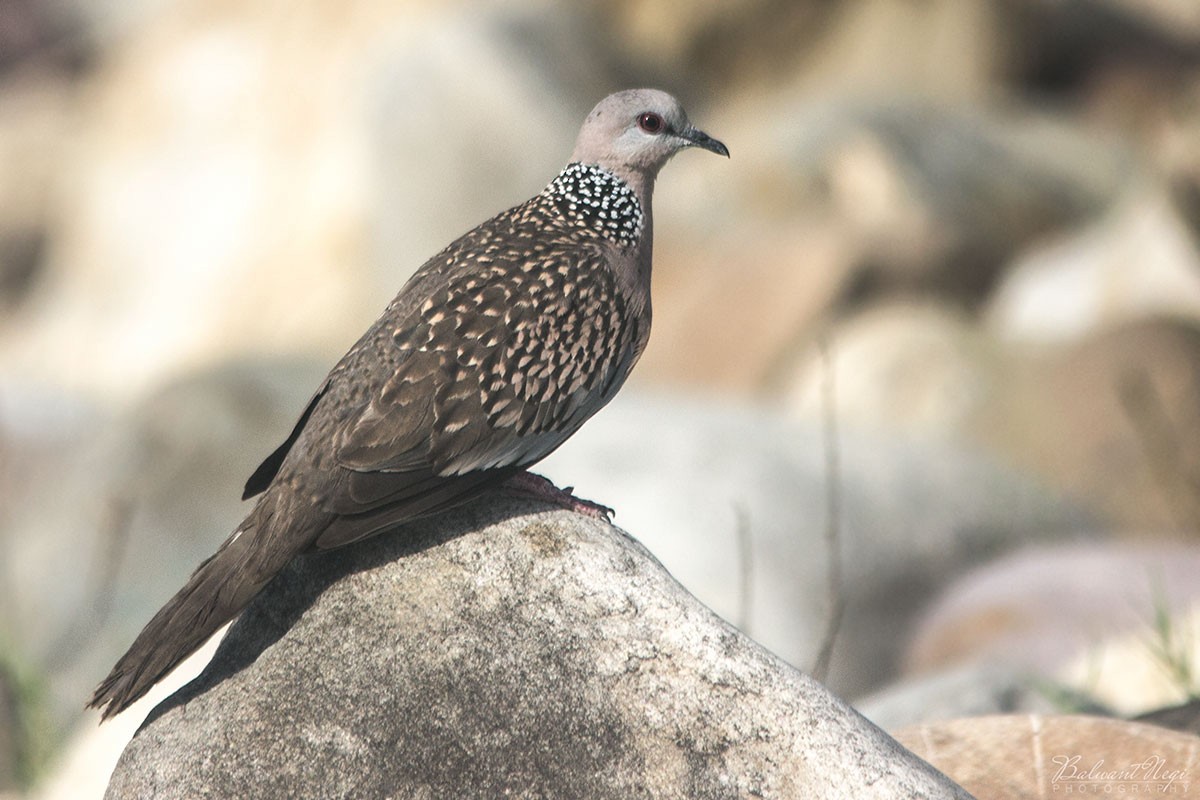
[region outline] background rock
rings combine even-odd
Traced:
[[[1168,317],[1148,319],[1108,328],[1064,347],[1016,356],[982,401],[964,436],[1025,473],[1037,475],[1086,507],[1124,537],[1139,538],[1194,536],[1200,513],[1193,498],[1200,473],[1200,418],[1194,400],[1200,381],[1200,328],[1193,321]]]
[[[1131,714],[1185,701],[1195,689],[1194,676],[1177,671],[1197,657],[1195,621],[1187,614],[1200,597],[1200,552],[1192,545],[1133,546],[1110,544],[1029,548],[965,574],[922,614],[914,629],[905,662],[908,673],[919,674],[968,663],[1023,672],[1033,681],[1066,686],[1118,712]]]
[[[1117,325],[1155,315],[1195,318],[1200,315],[1200,258],[1195,249],[1194,238],[1180,212],[1168,198],[1149,192],[1133,191],[1102,220],[1060,239],[1037,244],[1014,262],[986,308],[987,321],[1001,337],[1037,341],[1072,341]]]
[[[820,420],[830,402],[842,427],[969,447],[1040,481],[1092,513],[1095,522],[1123,537],[1152,538],[1166,533],[1184,537],[1196,528],[1200,510],[1192,498],[1200,478],[1200,454],[1195,445],[1200,424],[1193,401],[1200,378],[1200,329],[1191,319],[1162,317],[1109,326],[1066,346],[1036,347],[1003,342],[979,330],[964,315],[939,304],[889,303],[876,305],[831,327],[822,350],[811,349],[806,359],[789,369],[784,402],[801,420]]]
[[[97,678],[121,654],[144,623],[241,519],[240,487],[260,458],[286,436],[286,426],[318,377],[306,364],[283,362],[264,370],[261,364],[233,364],[165,387],[122,415],[75,405],[71,399],[28,387],[7,386],[1,432],[5,446],[2,517],[4,534],[0,541],[0,613],[8,659],[39,678],[44,688],[38,713],[45,715],[56,738],[81,719],[82,703]]]
[[[1192,792],[1200,738],[1147,725],[1115,720],[1074,716],[1011,715],[957,720],[907,728],[897,732],[897,738],[952,776],[980,800],[1037,800],[1069,793],[1125,794],[1172,793],[1185,796]],[[988,759],[979,759],[980,752],[988,752]],[[1125,774],[1105,778],[1115,771]],[[1088,773],[1101,775],[1097,780]]]
[[[789,409],[806,422],[823,419],[830,402],[839,425],[849,429],[944,442],[962,441],[963,434],[992,394],[1002,392],[1011,371],[1012,354],[979,332],[965,315],[940,304],[917,305],[911,302],[879,303],[843,320],[827,334],[822,349],[810,349],[805,360],[792,371],[785,401]]]
[[[633,383],[664,398],[548,470],[619,509],[703,598],[807,667],[826,618],[822,441],[823,339],[835,367],[844,480],[847,612],[829,679],[844,692],[887,688],[918,609],[963,570],[1009,553],[1018,541],[1119,539],[1148,543],[1195,538],[1199,455],[1192,453],[1200,200],[1200,67],[1191,2],[972,0],[682,4],[677,0],[603,0],[506,4],[298,0],[282,15],[275,3],[198,0],[16,1],[0,8],[0,577],[0,642],[39,685],[52,748],[85,722],[78,706],[111,658],[241,514],[235,495],[249,468],[284,434],[315,383],[418,264],[467,227],[538,190],[559,167],[584,112],[609,89],[654,84],[678,93],[696,121],[732,147],[730,163],[680,156],[656,189],[655,332]],[[128,524],[128,552],[105,560],[105,534]],[[751,560],[738,557],[738,530],[752,531]],[[742,602],[741,564],[752,564],[750,603]],[[765,405],[798,418],[788,424],[760,413]],[[235,363],[254,364],[238,377],[220,377]],[[679,406],[679,429],[659,433]]]
[[[873,722],[886,730],[895,731],[918,725],[967,718],[1019,713],[1050,714],[1063,713],[1067,706],[1073,711],[1108,715],[1112,713],[1085,694],[1073,693],[1043,677],[1006,663],[978,660],[937,671],[901,678],[875,693],[855,700],[855,708]]]

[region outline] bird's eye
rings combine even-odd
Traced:
[[[652,112],[647,112],[640,115],[636,121],[640,129],[651,134],[658,134],[664,129],[665,124],[661,116]]]

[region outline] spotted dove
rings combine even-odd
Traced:
[[[244,498],[259,496],[256,506],[216,553],[200,564],[183,588],[152,618],[89,701],[107,718],[127,708],[241,610],[295,555],[337,547],[460,504],[503,482],[539,485],[525,470],[554,450],[615,395],[644,349],[650,331],[651,195],[658,170],[679,150],[693,145],[728,157],[727,147],[692,126],[677,100],[659,90],[629,90],[601,100],[583,123],[570,163],[537,196],[477,226],[425,263],[320,385],[285,442],[264,461],[246,483]]]

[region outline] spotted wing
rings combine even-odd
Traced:
[[[485,246],[464,265],[462,253],[448,257],[459,267],[393,325],[377,329],[372,351],[387,350],[392,372],[354,416],[344,421],[334,438],[336,463],[350,471],[344,490],[331,500],[330,511],[350,515],[402,502],[417,489],[450,489],[459,484],[472,491],[490,476],[530,465],[552,452],[617,391],[635,361],[647,334],[628,309],[601,247],[583,247],[565,242],[543,246],[534,258],[510,256]]]

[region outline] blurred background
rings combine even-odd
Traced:
[[[147,707],[100,728],[81,705],[145,621],[246,513],[239,488],[261,458],[284,438],[317,382],[423,261],[469,227],[539,191],[563,165],[583,116],[609,91],[647,84],[675,92],[697,125],[730,146],[731,161],[685,152],[663,171],[655,198],[655,331],[645,356],[623,394],[545,464],[550,477],[618,510],[616,518],[705,603],[798,667],[813,671],[882,726],[1008,710],[1087,711],[1133,717],[1184,704],[1193,696],[1200,572],[1200,251],[1200,5],[1193,0],[606,0],[504,3],[326,0],[0,0],[0,797],[99,797],[116,756]]]

